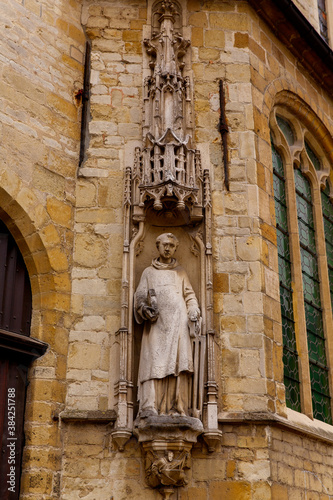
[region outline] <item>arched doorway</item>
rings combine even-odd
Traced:
[[[22,451],[24,443],[24,414],[28,367],[32,361],[45,353],[47,348],[46,343],[30,338],[30,326],[32,306],[32,300],[29,276],[23,258],[15,241],[4,223],[0,221],[0,443],[1,447],[0,464],[0,499],[5,500],[15,500],[19,497]]]

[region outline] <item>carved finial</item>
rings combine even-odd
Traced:
[[[209,170],[205,168],[204,173],[204,207],[212,207],[211,193],[210,184]]]
[[[124,206],[131,206],[131,183],[132,171],[130,167],[126,167],[125,174],[125,180],[124,199]]]
[[[163,0],[162,3],[160,12],[161,16],[159,20],[161,24],[165,18],[171,18],[173,23],[175,22],[174,15],[177,14],[179,15],[175,4],[176,3],[171,0]]]
[[[143,173],[142,170],[142,153],[140,148],[138,147],[135,148],[134,159],[134,166],[133,179],[139,179],[139,182],[141,182]]]
[[[134,177],[139,193],[133,196],[139,201],[139,206],[142,210],[150,201],[154,210],[160,212],[166,209],[166,204],[173,204],[182,213],[185,209],[192,213],[192,208],[202,201],[202,174],[199,153],[192,149],[191,133],[193,128],[193,107],[190,76],[184,74],[185,63],[183,59],[190,45],[190,41],[183,39],[182,28],[182,8],[176,0],[161,0],[154,3],[152,10],[152,32],[151,39],[144,39],[144,45],[150,60],[149,65],[152,74],[144,79],[144,138],[145,146],[142,151],[139,162],[137,155],[135,160]]]

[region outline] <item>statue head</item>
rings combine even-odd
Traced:
[[[156,242],[156,246],[159,252],[160,256],[160,261],[164,263],[170,263],[177,248],[179,244],[178,239],[171,233],[163,233],[157,237]]]

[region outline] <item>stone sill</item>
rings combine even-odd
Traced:
[[[219,425],[228,424],[248,424],[252,423],[257,424],[262,424],[276,426],[282,428],[287,431],[305,435],[311,438],[323,441],[330,444],[333,444],[333,426],[320,421],[316,419],[312,420],[305,415],[287,408],[287,419],[276,414],[265,412],[224,413],[220,413],[218,416]]]
[[[279,427],[290,432],[294,432],[305,435],[312,438],[333,444],[333,426],[320,421],[316,419],[312,420],[305,415],[287,408],[288,418],[284,418],[278,415],[264,412],[225,413],[219,413],[218,420],[220,425],[231,424],[231,425],[244,424],[251,424],[271,425]],[[116,420],[116,412],[112,410],[98,411],[100,410],[66,410],[54,413],[53,418],[56,421],[62,421],[66,423],[87,423],[114,424]]]
[[[97,410],[63,410],[65,411],[55,412],[53,416],[53,420],[58,421],[62,421],[68,423],[90,423],[113,424],[116,420],[116,412],[113,410],[107,410],[103,411]]]

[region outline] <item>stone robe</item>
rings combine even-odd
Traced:
[[[181,374],[186,373],[187,387],[189,380],[188,374],[193,373],[193,361],[189,327],[188,311],[192,308],[199,308],[198,303],[185,270],[179,265],[174,258],[170,264],[160,263],[158,259],[154,259],[151,266],[144,270],[138,287],[136,291],[134,304],[136,320],[141,324],[144,319],[142,310],[145,305],[152,306],[149,302],[149,290],[155,290],[159,315],[155,322],[145,320],[141,349],[138,379],[138,398],[141,410],[154,408],[158,413],[168,413],[173,403],[172,399],[177,399],[177,391],[188,391],[182,382],[182,388],[177,380],[168,380],[169,376],[177,377]],[[156,385],[150,381],[162,380],[169,381],[157,391]],[[162,404],[161,399],[168,396],[162,392],[173,392],[168,395],[171,402]],[[187,413],[188,401],[185,409],[182,404],[178,405],[181,413]],[[182,394],[183,400],[189,397]]]

